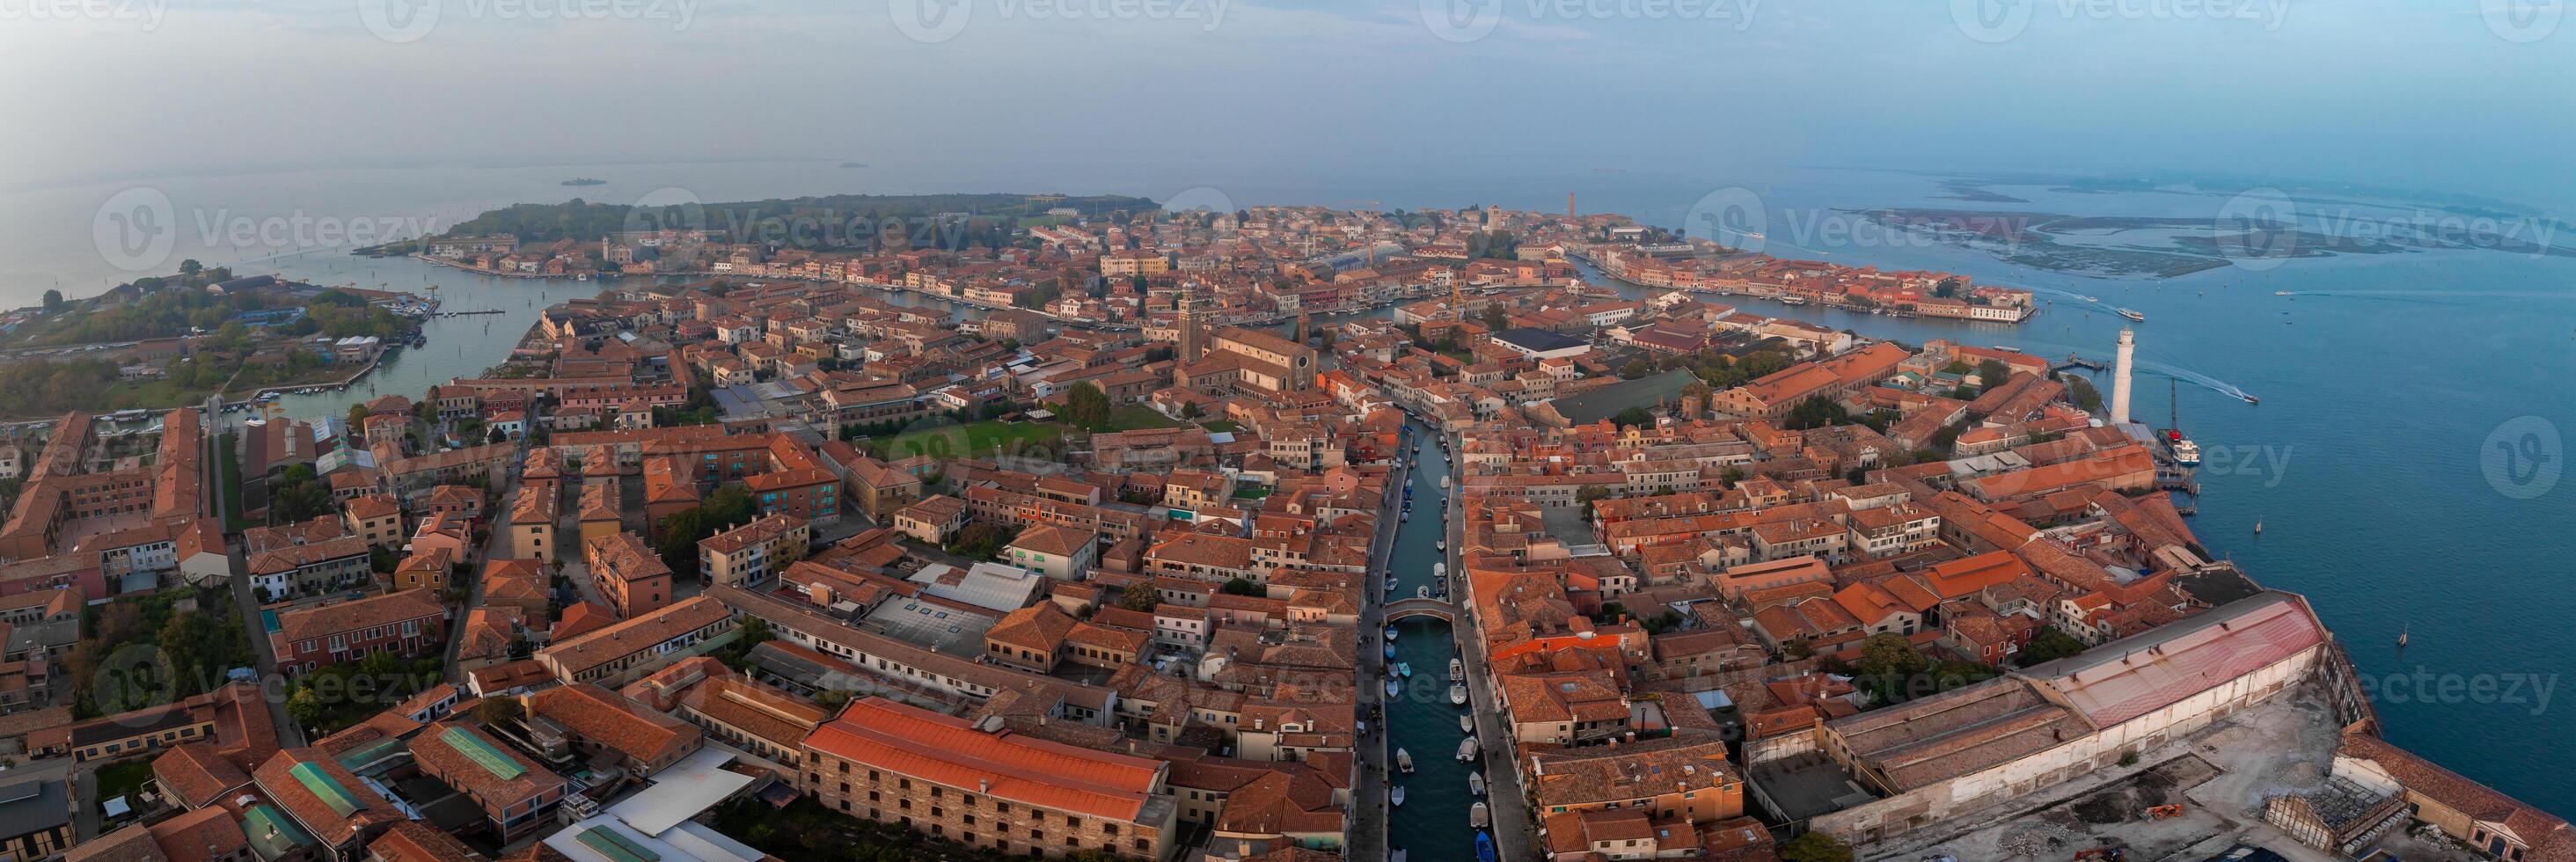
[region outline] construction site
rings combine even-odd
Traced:
[[[2291,693],[2236,714],[2187,739],[2149,752],[2135,766],[2105,771],[2099,778],[2072,782],[2018,803],[1910,833],[1902,840],[1859,847],[1860,859],[1977,861],[2102,860],[2106,862],[2273,862],[2340,862],[2345,858],[2301,843],[2264,821],[2265,801],[2276,794],[2316,791],[2328,781],[2341,729],[2320,698]],[[2483,858],[2435,833],[2427,839],[2420,828],[2390,830],[2358,857],[2367,860],[2452,860],[2474,862]]]

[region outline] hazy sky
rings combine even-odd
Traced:
[[[2567,147],[2576,112],[2576,24],[2551,0],[1493,0],[918,0],[768,3],[712,0],[389,0],[211,3],[186,0],[0,0],[1,190],[267,168],[794,157],[847,158],[954,173],[1007,164],[1013,174],[1144,176],[1183,162],[1246,172],[1406,171],[1432,177],[1697,163],[2128,172],[2161,169],[2352,180],[2495,195],[2559,211],[2576,198]]]

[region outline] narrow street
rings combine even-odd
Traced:
[[[260,599],[250,582],[241,537],[227,535],[226,546],[232,576],[228,580],[255,655],[261,693],[276,728],[281,747],[295,747],[308,744],[302,728],[286,710],[283,682],[261,613]],[[201,483],[211,498],[204,507],[219,525],[228,523],[228,499],[222,473],[222,437],[229,423],[222,410],[220,397],[210,397],[205,407],[203,464],[218,480]]]

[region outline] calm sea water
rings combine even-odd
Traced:
[[[2576,428],[2576,261],[2491,252],[2430,252],[2292,260],[2262,271],[2233,266],[2167,280],[2089,278],[2022,267],[1954,246],[1873,239],[1834,208],[1909,206],[2211,219],[2226,208],[2225,196],[2193,193],[2075,194],[2018,185],[2000,189],[2027,204],[1950,201],[1932,177],[1818,169],[1767,170],[1757,177],[1487,171],[1456,181],[1358,174],[1048,178],[997,172],[968,178],[808,162],[339,171],[146,181],[171,199],[183,236],[168,262],[192,255],[213,264],[294,253],[275,245],[199,247],[203,225],[286,215],[459,218],[500,203],[584,198],[621,202],[689,195],[708,201],[823,192],[1046,191],[1134,194],[1223,208],[1275,202],[1429,208],[1481,203],[1559,211],[1572,190],[1583,212],[1617,211],[1673,227],[1710,195],[1759,201],[1773,253],[1884,267],[1945,269],[2041,291],[2053,304],[2019,328],[1913,321],[1745,301],[1738,304],[1881,337],[2013,345],[2037,354],[2108,356],[2123,320],[2071,298],[2083,294],[2143,312],[2138,355],[2149,370],[2179,380],[2169,407],[2208,454],[2195,529],[2212,551],[2232,557],[2265,584],[2306,593],[2367,674],[2404,678],[2378,702],[2392,739],[2502,790],[2561,813],[2576,813],[2576,747],[2535,742],[2576,737],[2576,692],[2539,691],[2568,671],[2565,622],[2576,614],[2561,537],[2576,529],[2576,481],[2558,481],[2559,433]],[[451,309],[498,307],[512,314],[434,321],[428,348],[399,357],[370,383],[404,393],[496,363],[544,304],[596,292],[598,285],[489,280],[416,264],[308,252],[263,265],[305,279],[405,288],[436,282]],[[127,187],[118,185],[0,193],[0,302],[30,303],[49,286],[80,296],[131,276],[106,263],[91,232],[101,204]],[[1427,791],[1409,800],[1397,834],[1415,836],[1416,817],[1458,825],[1417,834],[1465,836],[1463,808]],[[2135,413],[2163,425],[2168,377],[2141,376]],[[1453,712],[1446,742],[1400,739],[1426,771],[1445,764],[1456,743]],[[1414,654],[1444,639],[1407,629],[1405,660],[1445,671],[1445,655]],[[2544,469],[2491,448],[2497,433],[2512,448],[2533,432]],[[339,413],[354,392],[296,402],[298,412]],[[2301,212],[2340,212],[2336,201],[2301,199]],[[559,188],[572,176],[603,177],[606,186]],[[2233,387],[2261,397],[2259,407],[2222,393]],[[1426,791],[1464,776],[1421,778]]]

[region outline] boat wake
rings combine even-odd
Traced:
[[[2141,360],[2136,363],[2140,370],[2150,374],[2168,377],[2179,381],[2188,382],[2230,397],[2251,402],[2256,398],[2240,387],[2201,373],[2161,363]]]

